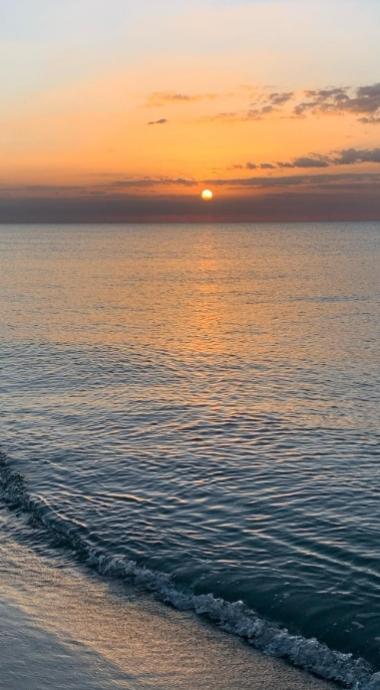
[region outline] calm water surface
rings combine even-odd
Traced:
[[[304,638],[315,637],[335,649],[363,657],[380,668],[380,508],[379,491],[380,353],[380,224],[312,225],[1,226],[0,235],[1,444],[11,468],[23,475],[30,508],[44,517],[45,529],[65,529],[75,552],[101,554],[105,564],[132,563],[145,567],[151,578],[169,575],[176,591],[196,595],[210,593],[228,602],[241,601],[266,621],[273,621]],[[39,528],[39,549],[45,537]]]

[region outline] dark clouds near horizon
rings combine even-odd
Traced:
[[[193,190],[193,194],[170,194],[170,187],[181,182],[169,179],[159,181],[160,187],[167,187],[168,191],[158,193],[153,190],[157,180],[121,180],[98,187],[82,187],[57,188],[46,186],[0,187],[0,223],[72,223],[147,222],[255,222],[380,220],[380,173],[306,174],[299,175],[242,177],[204,180],[200,183],[190,180],[183,180],[183,186]],[[215,202],[206,205],[199,198],[200,184],[208,184],[216,189]]]

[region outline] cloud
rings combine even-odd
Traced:
[[[154,178],[144,177],[142,178],[128,178],[111,181],[100,186],[100,189],[105,190],[114,190],[117,188],[126,188],[151,187],[174,186],[179,186],[190,187],[196,185],[196,181],[190,178],[176,177],[172,178],[168,177],[158,177]]]
[[[288,92],[272,92],[268,94],[264,93],[253,103],[247,113],[247,119],[261,119],[267,115],[277,112],[294,97],[294,91]]]
[[[310,116],[334,115],[351,115],[356,116],[359,122],[365,124],[380,124],[380,82],[375,84],[356,87],[335,87],[309,90],[309,88],[298,93],[292,91],[267,93],[265,89],[257,93],[255,101],[250,103],[248,109],[232,112],[219,112],[210,119],[223,120],[232,122],[259,121],[269,117],[277,116],[295,118]]]
[[[146,105],[155,107],[160,106],[174,104],[184,104],[194,102],[213,100],[218,98],[218,94],[213,93],[195,94],[191,94],[179,92],[164,91],[162,92],[155,92],[150,95]]]
[[[302,169],[325,168],[340,165],[353,165],[365,163],[369,163],[380,164],[380,147],[371,149],[364,149],[350,148],[328,154],[319,154],[315,153],[304,156],[297,157],[292,160],[288,161],[266,162],[258,164],[250,161],[244,164],[235,164],[231,169],[244,169],[248,170],[267,169]]]
[[[295,158],[290,164],[287,164],[287,167],[298,168],[328,168],[330,164],[330,160],[326,157],[320,156],[300,156],[299,158]],[[281,162],[279,165],[281,166]]]
[[[260,120],[267,116],[277,112],[294,97],[294,92],[273,92],[268,94],[264,93],[259,95],[255,102],[251,103],[251,106],[245,114],[244,114],[242,119],[251,120]]]
[[[245,119],[250,120],[262,120],[266,116],[271,114],[277,110],[272,104],[268,104],[262,106],[258,108],[252,108],[248,110],[246,114]]]
[[[359,163],[380,163],[380,147],[376,148],[370,149],[357,149],[353,148],[342,150],[339,154],[335,159],[335,163],[342,165],[351,165]]]
[[[376,174],[326,174],[309,176],[303,175],[253,178],[246,180],[239,179],[206,181],[216,190],[215,203],[206,206],[200,199],[198,193],[178,195],[166,192],[157,194],[141,191],[122,193],[100,193],[98,189],[71,189],[65,197],[52,195],[51,191],[44,192],[41,185],[35,196],[24,196],[20,187],[18,196],[11,197],[8,190],[0,189],[0,222],[13,223],[54,223],[193,222],[260,222],[359,220],[380,220],[380,197],[379,193],[380,175]]]
[[[201,119],[203,120],[210,121],[239,122],[248,120],[247,115],[244,111],[244,113],[233,111],[227,112],[220,112],[213,115]]]
[[[363,123],[364,124],[380,124],[380,112],[379,115],[365,116],[359,118],[359,122]]]
[[[165,118],[160,118],[160,119],[152,121],[149,121],[147,124],[151,126],[154,125],[162,125],[167,123],[169,121]]]
[[[284,104],[290,101],[294,96],[294,92],[290,91],[292,92],[274,92],[270,94],[268,99],[271,104],[275,106],[283,105]]]
[[[272,190],[293,187],[309,187],[316,188],[338,186],[343,189],[352,184],[356,186],[364,186],[370,183],[379,185],[380,179],[380,173],[369,173],[341,172],[337,173],[282,175],[261,175],[246,177],[210,178],[201,180],[179,177],[151,177],[116,179],[105,182],[93,184],[72,185],[24,184],[0,184],[0,199],[5,200],[16,199],[43,199],[48,200],[72,198],[81,199],[114,199],[120,196],[128,195],[137,196],[143,194],[145,198],[155,197],[161,194],[163,189],[179,187],[189,189],[206,185],[217,187],[272,189]],[[266,168],[260,165],[261,170]]]
[[[256,164],[252,162],[249,162],[244,165],[237,165],[233,166],[233,169],[245,169],[250,170],[261,169],[263,170],[268,169],[289,169],[306,168],[304,169],[313,168],[325,168],[331,166],[331,160],[329,157],[317,156],[305,156],[296,158],[291,161],[281,161],[272,163],[266,162],[260,164]]]
[[[278,162],[276,167],[283,168],[325,168],[331,166],[331,161],[328,157],[324,157],[320,155],[312,155],[310,156],[304,156],[298,157],[289,162]]]
[[[257,107],[253,107],[245,111],[239,111],[221,112],[206,118],[207,120],[216,121],[236,122],[259,121],[263,120],[264,118],[277,112],[277,109],[271,103]]]
[[[380,83],[366,86],[361,86],[355,89],[343,87],[306,91],[304,93],[304,99],[294,107],[293,113],[297,116],[304,116],[309,113],[314,114],[354,114],[360,116],[358,121],[368,123],[376,123],[380,122]]]
[[[68,198],[72,197],[79,198],[106,198],[118,195],[124,194],[125,190],[133,190],[147,190],[147,193],[154,192],[163,188],[178,187],[190,188],[199,183],[190,178],[178,177],[137,177],[133,178],[116,179],[101,183],[76,185],[22,184],[0,184],[0,198],[7,199],[27,198],[30,199],[36,198],[53,199]]]
[[[346,88],[338,87],[339,88],[334,88],[314,90],[306,90],[303,94],[304,100],[297,104],[294,109],[294,114],[300,116],[301,116],[308,112],[329,112],[338,110],[342,108],[349,98]]]
[[[348,190],[353,185],[357,188],[361,186],[365,186],[370,183],[376,185],[377,191],[380,180],[380,174],[367,173],[369,174],[345,173],[341,174],[327,173],[325,174],[314,174],[271,176],[264,176],[228,178],[218,178],[203,180],[204,184],[223,187],[239,188],[265,189],[269,188],[273,190],[276,189],[296,187],[307,187],[317,189],[324,188],[328,190],[333,187],[343,190]]]

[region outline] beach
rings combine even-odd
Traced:
[[[28,690],[103,690],[124,688],[131,690],[176,688],[186,690],[200,689],[221,690],[225,688],[236,690],[244,689],[319,690],[335,687],[296,670],[283,662],[269,658],[249,648],[241,642],[188,614],[178,612],[120,583],[107,582],[61,558],[62,554],[50,552],[49,558],[43,557],[29,548],[2,538],[0,547],[1,561],[0,585],[1,599],[0,647],[2,683],[8,690],[18,690],[27,684]],[[2,511],[2,518],[9,522],[15,519]]]

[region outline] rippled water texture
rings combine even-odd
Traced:
[[[331,648],[356,654],[380,667],[379,444],[379,358],[380,224],[325,225],[107,226],[0,226],[1,382],[1,444],[13,468],[23,474],[28,490],[54,520],[59,520],[86,543],[113,557],[130,559],[156,573],[168,574],[178,589],[195,594],[211,593],[229,602],[240,600],[263,617],[306,637],[316,637]]]

